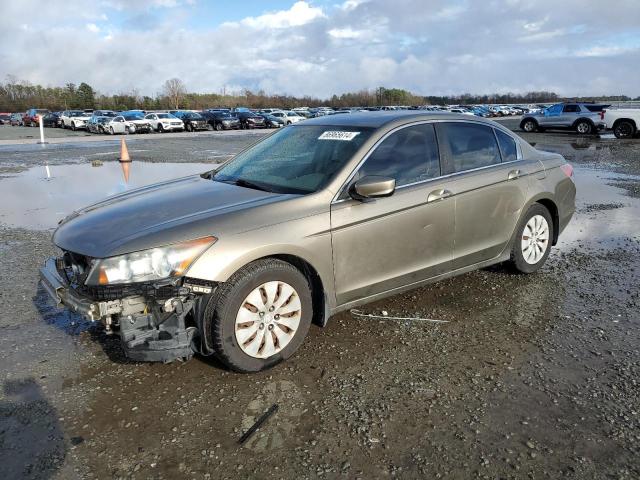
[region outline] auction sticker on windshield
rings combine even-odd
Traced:
[[[360,132],[336,131],[326,131],[317,139],[322,140],[331,140],[350,141],[354,139]]]

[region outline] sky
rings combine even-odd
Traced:
[[[326,98],[333,94],[379,87],[403,88],[421,95],[446,95],[468,93],[521,93],[542,89],[568,96],[619,95],[640,96],[640,1],[552,0],[238,0],[234,1],[212,0],[4,0],[0,2],[0,29],[4,35],[0,47],[0,82],[8,75],[36,84],[51,86],[85,82],[105,94],[129,92],[155,96],[168,78],[179,77],[191,92],[239,92],[245,89],[269,93]]]

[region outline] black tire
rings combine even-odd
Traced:
[[[115,132],[113,126],[111,126],[109,130],[110,135],[115,135]]]
[[[613,132],[616,138],[621,139],[631,138],[635,135],[636,131],[635,125],[631,121],[623,120],[618,122],[614,125]]]
[[[276,259],[264,259],[250,263],[232,275],[228,281],[222,283],[210,299],[204,312],[203,324],[206,324],[205,333],[209,337],[217,358],[232,370],[243,373],[256,372],[270,368],[292,356],[302,343],[308,331],[313,315],[313,304],[308,280],[299,270],[289,263]],[[235,324],[237,313],[248,294],[263,283],[274,280],[286,282],[295,289],[301,302],[301,319],[297,330],[290,342],[279,352],[266,359],[255,358],[245,353],[238,344],[235,334]]]
[[[521,122],[520,127],[522,130],[528,133],[532,133],[538,130],[538,123],[533,119],[528,118],[530,119],[525,119]]]
[[[189,122],[186,126],[186,129],[188,132],[192,132],[193,130],[193,128],[191,124]]]
[[[71,129],[72,131],[76,131],[76,127],[75,123],[72,123],[71,125]]]
[[[592,124],[588,121],[584,120],[579,120],[575,125],[575,129],[578,134],[583,135],[587,135],[591,133],[593,129],[593,128]]]
[[[162,124],[163,123],[158,123],[158,132],[160,133],[164,133],[164,128]]]
[[[549,255],[554,236],[554,224],[550,213],[546,207],[536,202],[527,210],[526,214],[522,217],[520,222],[516,231],[516,235],[513,241],[509,263],[516,272],[526,274],[534,273],[542,267],[546,261]],[[546,250],[541,258],[534,264],[528,263],[525,259],[522,250],[521,243],[526,225],[529,220],[536,215],[540,215],[544,217],[547,223],[549,229]]]
[[[216,131],[220,131],[223,130],[223,125],[220,123],[216,123],[214,128],[215,128]]]

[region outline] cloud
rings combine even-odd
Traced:
[[[279,11],[255,10],[244,18],[225,22],[214,3],[179,0],[112,0],[88,3],[81,0],[50,2],[26,0],[3,3],[0,28],[11,42],[0,43],[0,77],[10,73],[31,82],[52,85],[86,82],[105,94],[135,89],[145,96],[159,93],[166,78],[180,77],[191,91],[214,92],[247,89],[276,93],[327,97],[331,94],[381,86],[405,88],[424,95],[554,90],[563,95],[621,93],[640,96],[640,27],[640,3],[636,0],[618,0],[615,10],[600,2],[583,9],[581,0],[491,0],[487,2],[439,0],[349,0],[335,2],[293,1]],[[32,32],[38,32],[42,40],[34,43]]]
[[[240,24],[244,26],[259,29],[265,29],[284,28],[304,25],[317,19],[325,17],[322,8],[310,6],[306,1],[297,1],[290,9],[261,15],[256,17],[247,17],[240,21]],[[224,24],[227,26],[237,26],[236,22],[231,22]]]

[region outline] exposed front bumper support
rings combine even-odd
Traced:
[[[185,318],[194,305],[192,300],[185,301],[178,299],[171,303],[171,311],[163,311],[163,317],[161,321],[152,313],[147,312],[146,304],[156,300],[147,301],[141,297],[131,297],[109,301],[95,301],[78,293],[62,277],[56,268],[56,259],[50,257],[40,271],[41,283],[58,307],[66,307],[92,321],[100,321],[110,330],[112,326],[118,326],[123,349],[127,357],[137,361],[154,361],[169,362],[176,359],[190,359],[194,353],[192,342],[197,333],[197,327],[186,327]]]

